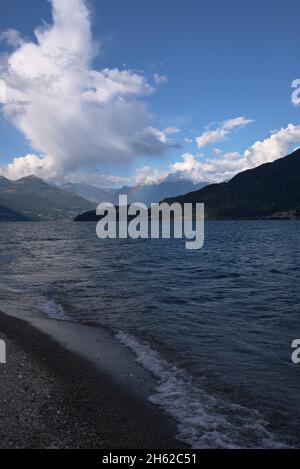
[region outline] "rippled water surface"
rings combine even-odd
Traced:
[[[95,236],[95,224],[49,223],[0,224],[0,310],[17,311],[25,315],[44,314],[51,318],[109,326],[119,340],[134,351],[138,360],[157,377],[157,393],[150,398],[178,421],[179,437],[196,447],[257,447],[300,446],[300,367],[291,363],[291,342],[300,336],[300,221],[258,222],[206,222],[205,247],[199,251],[186,251],[184,242],[179,240],[113,240],[101,241]]]

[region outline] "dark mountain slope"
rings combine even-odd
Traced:
[[[77,195],[63,191],[46,183],[42,180],[34,176],[30,176],[16,181],[11,181],[5,178],[0,178],[0,204],[9,209],[20,213],[25,216],[35,220],[45,221],[58,219],[71,220],[77,215],[83,211],[95,208],[96,204],[92,203]]]

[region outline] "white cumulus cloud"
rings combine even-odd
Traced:
[[[279,158],[287,155],[291,148],[300,142],[300,125],[289,124],[287,127],[272,133],[271,136],[262,141],[258,141],[244,152],[244,157],[251,166],[257,166],[261,164],[274,161]]]
[[[168,172],[161,171],[156,169],[154,169],[148,166],[146,166],[136,170],[134,179],[134,183],[137,185],[146,185],[157,184],[163,181],[168,176]]]
[[[74,172],[84,167],[102,166],[113,166],[117,164],[125,164],[136,157],[164,153],[171,145],[165,133],[153,127],[150,115],[142,98],[154,92],[143,74],[128,70],[110,69],[96,70],[91,66],[97,49],[91,34],[91,21],[89,11],[84,0],[51,0],[53,23],[36,29],[34,42],[29,42],[12,29],[1,34],[2,38],[16,48],[12,53],[1,57],[0,72],[6,84],[7,104],[3,106],[4,115],[25,135],[35,154],[17,159],[5,169],[9,175],[20,176],[32,171],[46,177],[57,177]],[[165,77],[158,76],[156,82],[162,83]]]
[[[170,171],[195,182],[212,181],[218,182],[230,179],[239,172],[256,167],[263,164],[274,161],[282,157],[286,156],[289,152],[294,151],[296,145],[300,143],[300,125],[289,124],[288,126],[270,134],[268,138],[256,142],[241,154],[238,152],[223,152],[219,149],[213,149],[214,157],[210,158],[203,157],[200,161],[197,157],[189,153],[182,154],[181,161],[175,163],[171,166]]]
[[[14,180],[31,175],[35,175],[41,178],[49,179],[57,177],[53,167],[50,158],[41,158],[34,154],[28,154],[23,157],[14,158],[12,163],[5,165],[0,165],[0,173],[10,179]]]
[[[228,154],[224,154],[222,159],[205,159],[204,161],[200,161],[193,155],[189,153],[184,153],[181,158],[181,161],[177,162],[171,166],[171,172],[176,174],[181,177],[192,180],[194,183],[207,182],[219,182],[230,178],[235,174],[245,169],[245,163],[240,154],[236,153],[234,156],[228,157]]]

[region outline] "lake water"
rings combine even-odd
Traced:
[[[54,319],[73,321],[109,327],[119,340],[134,352],[138,361],[153,373],[157,380],[157,389],[151,399],[177,420],[180,438],[196,447],[263,447],[300,446],[300,366],[291,362],[291,342],[300,337],[300,221],[239,222],[207,222],[205,226],[205,247],[199,251],[187,251],[182,240],[98,240],[93,223],[13,223],[0,225],[0,310],[7,312],[20,312],[24,315],[42,314]]]

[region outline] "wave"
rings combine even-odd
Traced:
[[[50,300],[40,305],[38,308],[39,311],[45,314],[51,319],[59,320],[68,321],[71,319],[67,314],[62,306],[58,304],[54,301]]]
[[[288,448],[289,444],[279,441],[275,435],[267,429],[268,424],[261,416],[257,410],[252,410],[211,395],[201,388],[201,385],[194,383],[187,373],[170,364],[161,358],[159,354],[147,345],[140,343],[135,337],[120,331],[116,337],[122,343],[134,352],[136,356],[136,361],[150,371],[158,381],[155,394],[149,398],[151,402],[159,406],[177,422],[178,433],[177,438],[181,441],[186,443],[195,449],[204,449],[271,448]]]

